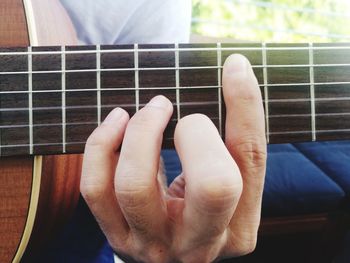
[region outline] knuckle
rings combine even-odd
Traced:
[[[127,187],[118,187],[115,189],[116,195],[118,199],[123,205],[124,206],[131,207],[135,207],[144,205],[145,201],[148,196],[149,190],[148,192],[148,187],[142,187],[138,186],[136,190],[134,187],[125,186]]]
[[[82,179],[80,186],[80,191],[82,195],[82,196],[89,205],[92,205],[102,199],[105,194],[106,190],[106,187],[99,185],[90,184],[86,183],[86,181]]]
[[[220,176],[220,177],[213,175],[201,180],[198,182],[197,189],[193,192],[197,193],[197,199],[201,209],[210,208],[210,212],[217,214],[220,213],[225,212],[234,204],[235,200],[239,198],[241,194],[243,186],[241,177],[233,174],[230,170],[230,172],[224,171]]]
[[[247,137],[241,139],[241,141],[235,144],[236,152],[236,157],[238,157],[242,165],[247,168],[252,169],[264,168],[266,165],[267,156],[265,139],[260,136],[251,136]]]
[[[123,255],[127,255],[130,250],[132,246],[132,242],[131,235],[126,236],[125,238],[121,238],[120,235],[119,235],[112,230],[106,232],[103,229],[104,233],[108,233],[106,236],[107,239],[109,244],[110,244],[114,251],[115,251]]]
[[[117,182],[115,188],[115,193],[117,197],[118,200],[123,207],[130,208],[135,208],[142,207],[146,205],[149,198],[150,193],[152,193],[152,188],[148,183],[138,182],[132,182],[135,180],[130,180],[126,181],[126,179],[122,179]]]
[[[256,237],[254,240],[250,240],[243,243],[241,243],[237,246],[235,250],[235,254],[239,256],[243,256],[251,253],[255,250],[257,241],[256,242]]]
[[[251,253],[255,250],[257,243],[257,231],[250,230],[248,231],[240,231],[237,233],[232,233],[232,235],[229,244],[229,251],[231,251],[230,255],[231,254],[235,256],[243,256]]]

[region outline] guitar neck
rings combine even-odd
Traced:
[[[221,92],[222,86],[221,75],[223,62],[231,53],[241,53],[250,60],[259,83],[265,109],[266,135],[268,143],[279,143],[346,139],[350,139],[350,44],[205,44],[94,46],[42,47],[29,47],[0,49],[0,156],[71,153],[82,152],[87,138],[92,131],[114,107],[122,107],[132,115],[149,101],[155,95],[162,94],[169,98],[174,106],[174,113],[164,135],[164,147],[172,147],[174,128],[178,119],[192,113],[203,113],[210,117],[224,137],[225,107]]]

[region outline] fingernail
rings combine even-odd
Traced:
[[[123,110],[120,108],[116,108],[110,112],[107,116],[103,122],[105,124],[109,124],[116,123],[123,115]]]
[[[168,99],[167,100],[164,96],[158,95],[160,96],[157,96],[151,99],[147,105],[145,106],[151,106],[161,108],[168,108],[169,104]]]
[[[248,64],[248,62],[246,58],[241,55],[237,54],[233,54],[235,55],[231,55],[225,63],[225,67],[229,72],[233,74],[236,73],[243,73],[247,72],[249,62]]]

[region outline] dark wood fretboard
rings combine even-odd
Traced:
[[[0,48],[0,156],[39,154],[53,154],[82,152],[87,138],[92,131],[114,107],[122,107],[132,115],[155,95],[162,94],[169,98],[174,104],[174,113],[164,135],[164,147],[172,147],[173,130],[178,119],[192,113],[203,113],[209,115],[223,136],[225,119],[225,107],[221,93],[221,80],[222,66],[226,58],[233,53],[240,53],[246,56],[252,64],[260,86],[266,114],[266,135],[269,143],[279,143],[324,140],[350,139],[350,44],[200,44],[160,45],[88,46]]]

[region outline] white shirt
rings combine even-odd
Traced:
[[[70,16],[75,27],[81,44],[122,44],[145,43],[185,43],[189,41],[191,16],[191,0],[60,0]]]

